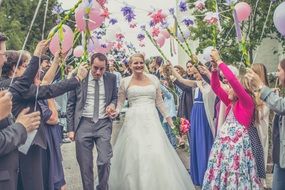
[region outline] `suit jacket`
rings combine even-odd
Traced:
[[[265,101],[268,107],[272,110],[277,114],[274,119],[273,126],[273,136],[272,134],[273,140],[273,161],[274,163],[279,165],[280,167],[285,169],[285,116],[284,118],[285,112],[285,99],[281,97],[272,91],[273,90],[267,87],[265,87],[261,89],[261,100]]]
[[[58,83],[49,85],[44,85],[39,87],[38,93],[37,100],[43,100],[57,97],[75,88],[79,85],[79,81],[74,77],[70,79],[66,79]],[[13,107],[12,111],[16,118],[21,111],[21,110],[29,106],[31,110],[34,110],[35,103],[37,91],[37,86],[33,84],[32,84],[28,90],[26,91],[20,88],[16,87],[14,90],[18,92],[16,96],[13,96]],[[46,149],[47,145],[46,139],[44,133],[43,126],[44,128],[44,122],[42,117],[41,119],[41,123],[36,136],[32,144],[36,144],[42,148]],[[37,107],[37,111],[43,112],[42,111],[39,105],[37,103],[36,109]]]
[[[192,109],[193,103],[193,96],[192,87],[187,86],[177,80],[176,80],[172,83],[181,89],[183,91],[180,97],[179,102],[177,116],[180,117],[185,118],[190,121],[190,117]]]
[[[83,109],[85,105],[87,96],[88,78],[87,76],[76,89],[68,93],[67,111],[66,116],[67,114],[67,120],[68,132],[72,131],[76,132],[78,128],[79,123],[82,116]],[[106,102],[105,108],[106,107],[111,104],[112,104],[116,105],[118,96],[117,94],[116,75],[112,74],[108,72],[105,72],[103,76],[104,86],[105,90]]]
[[[17,183],[17,179],[19,164],[19,160],[18,147],[25,142],[27,137],[27,133],[25,129],[22,125],[18,123],[14,124],[13,118],[9,117],[0,121],[0,189],[7,190],[7,189],[12,190],[16,190]],[[23,91],[27,91],[32,83],[36,74],[38,70],[39,64],[39,57],[32,57],[31,61],[28,67],[24,73],[23,76],[18,78],[18,80],[14,80],[14,82],[9,89],[13,96],[17,96],[17,91],[14,90],[14,87],[19,86]],[[5,79],[1,78],[0,84],[0,88],[6,89],[10,86],[11,79]]]

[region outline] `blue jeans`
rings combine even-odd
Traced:
[[[163,127],[166,134],[170,142],[175,149],[177,145],[176,144],[176,137],[173,132],[171,128],[168,124],[169,123],[163,123]]]
[[[285,188],[285,169],[279,168],[281,167],[277,164],[274,165],[273,179],[272,190],[284,190]]]

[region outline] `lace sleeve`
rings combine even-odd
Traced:
[[[120,112],[124,105],[126,98],[126,80],[124,79],[122,79],[120,85],[118,92],[118,98],[117,105],[116,109],[118,113]]]
[[[154,83],[156,87],[156,98],[155,100],[156,106],[160,112],[163,116],[165,118],[170,117],[170,115],[168,111],[169,110],[167,110],[162,97],[162,93],[160,87],[160,82],[156,76],[152,75],[151,74],[151,79]]]

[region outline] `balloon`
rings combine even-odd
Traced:
[[[66,53],[67,52],[72,48],[73,44],[73,39],[74,37],[72,29],[68,26],[67,25],[63,25],[62,27],[63,36],[62,34],[63,39],[61,43],[61,49],[62,53]],[[50,45],[49,43],[49,48],[52,54],[55,55],[57,51],[60,51],[60,43],[59,32],[61,31],[57,31],[56,33],[51,40]],[[53,31],[55,28],[52,29],[52,30]]]
[[[159,36],[155,39],[157,44],[160,46],[158,47],[162,47],[164,45],[165,41],[165,37],[161,34],[159,34]]]
[[[284,36],[285,36],[285,2],[284,2],[280,4],[276,9],[274,13],[273,20],[274,20],[274,24],[278,31]]]
[[[250,5],[245,2],[241,2],[235,5],[236,14],[237,12],[238,21],[241,22],[245,20],[247,20],[251,13],[251,9]]]
[[[83,55],[84,51],[83,46],[77,46],[73,51],[73,55],[76,57],[81,57]]]
[[[203,59],[207,62],[211,61],[211,53],[214,48],[215,47],[210,46],[206,48],[205,48],[203,52]]]
[[[96,7],[92,7],[89,14],[88,26],[89,30],[93,30],[101,26],[102,23],[104,22],[105,18],[106,17],[102,16],[103,10],[100,8]],[[81,7],[77,9],[75,15],[76,26],[77,28],[80,32],[85,31],[86,22],[85,15],[85,8],[83,7]]]
[[[170,36],[169,32],[165,29],[161,31],[161,33],[166,39],[170,38]]]
[[[90,38],[87,46],[88,52],[92,53],[96,52],[95,48],[100,46],[100,42],[99,41],[96,37],[92,37],[91,40]]]

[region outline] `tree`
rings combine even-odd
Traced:
[[[225,0],[217,0],[218,4],[218,9],[221,14],[219,15],[222,29],[218,34],[216,39],[217,49],[219,49],[223,58],[226,62],[233,63],[237,63],[242,61],[241,44],[237,42],[236,38],[236,34],[232,12],[232,7],[224,4]],[[260,39],[262,31],[264,25],[271,1],[259,1],[256,9],[256,13],[254,15],[255,7],[257,0],[243,0],[252,6],[252,12],[248,21],[244,21],[241,26],[242,34],[246,37],[245,43],[249,56],[250,63],[252,63],[254,56],[254,52],[261,43]],[[199,45],[195,53],[201,53],[203,50],[205,48],[213,45],[213,28],[219,28],[216,26],[210,26],[203,21],[204,17],[199,16],[195,20],[197,27],[191,28],[191,40],[199,40]],[[275,28],[273,21],[273,16],[275,8],[284,0],[276,0],[272,5],[272,6],[266,26],[264,34],[261,39],[268,38],[276,39],[283,44],[284,49],[285,51],[285,41]],[[214,0],[209,0],[205,1],[207,10],[202,11],[196,10],[193,4],[196,0],[188,0],[190,8],[194,15],[202,15],[209,11],[215,12],[214,5],[216,1]],[[228,9],[230,11],[223,12]]]
[[[5,33],[10,39],[7,43],[8,49],[13,49],[17,50],[21,49],[28,31],[35,12],[37,6],[39,1],[37,0],[4,0],[1,5],[0,14],[0,31]],[[42,29],[43,27],[45,10],[47,1],[43,0],[40,7],[39,11],[28,39],[25,49],[29,51],[33,50],[36,44],[42,37]],[[55,24],[56,19],[56,15],[53,15],[52,10],[54,6],[58,5],[57,0],[49,0],[48,10],[47,15],[46,24],[44,33],[46,38],[49,31]]]

